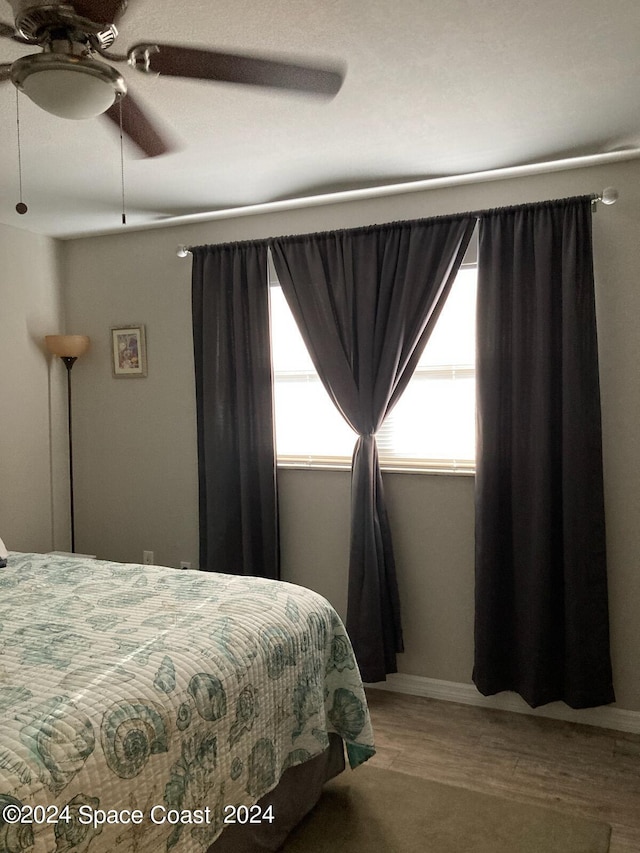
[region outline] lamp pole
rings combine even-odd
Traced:
[[[72,422],[71,370],[77,358],[77,356],[61,356],[67,371],[67,388],[68,410],[68,441],[69,463],[70,512],[71,552],[75,552],[75,536],[74,513],[74,487],[73,464]]]
[[[69,479],[71,551],[75,553],[74,487],[72,425],[71,369],[78,357],[86,352],[89,346],[90,340],[88,336],[76,335],[51,335],[44,338],[48,350],[64,362],[67,372],[67,392],[68,426]]]

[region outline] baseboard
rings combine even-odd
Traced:
[[[575,710],[559,701],[533,709],[519,696],[513,693],[503,693],[487,697],[480,694],[473,684],[459,683],[403,674],[388,675],[387,681],[366,685],[372,688],[477,706],[509,711],[585,724],[615,730],[640,734],[640,712],[621,709],[612,706]]]

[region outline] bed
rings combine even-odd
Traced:
[[[344,767],[344,751],[353,769],[375,753],[367,705],[351,646],[340,618],[324,598],[299,586],[268,580],[55,555],[11,553],[0,573],[0,853],[160,853],[194,853],[276,849],[287,830],[315,801],[323,781]]]

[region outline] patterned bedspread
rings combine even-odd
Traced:
[[[352,768],[375,753],[364,693],[350,644],[341,621],[327,601],[309,590],[283,582],[51,555],[10,553],[7,567],[0,570],[0,853],[86,853],[161,853],[202,853],[221,832],[227,819],[271,819],[248,809],[276,785],[285,768],[304,762],[327,747],[329,731],[344,738]]]

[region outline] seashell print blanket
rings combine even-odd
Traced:
[[[231,819],[271,819],[248,810],[277,783],[284,770],[323,751],[331,731],[343,737],[352,768],[375,753],[366,699],[352,650],[341,619],[324,598],[302,587],[269,580],[51,555],[10,553],[7,567],[0,570],[0,853],[159,853],[203,853]]]

